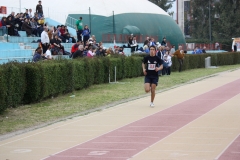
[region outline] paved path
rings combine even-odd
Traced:
[[[240,160],[240,74],[240,70],[222,73],[220,75],[182,86],[156,95],[155,108],[150,108],[149,103],[150,97],[146,97],[122,104],[116,106],[102,111],[64,121],[11,138],[0,142],[0,160],[38,160],[40,159],[53,160],[128,160],[195,160],[201,159],[210,160]]]

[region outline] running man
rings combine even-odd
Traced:
[[[151,46],[150,49],[150,55],[146,56],[143,60],[142,65],[143,72],[145,76],[145,83],[144,88],[145,86],[145,92],[147,93],[151,91],[151,100],[150,107],[154,107],[153,100],[154,102],[155,95],[155,91],[157,84],[158,86],[158,81],[159,77],[158,75],[158,71],[163,69],[163,61],[157,56],[156,55],[156,50],[155,46]],[[158,66],[160,67],[157,67]]]

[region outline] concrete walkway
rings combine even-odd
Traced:
[[[50,156],[78,145],[95,139],[96,138],[128,125],[165,110],[211,91],[240,79],[240,69],[232,72],[226,72],[222,73],[217,76],[209,78],[160,93],[156,95],[154,108],[149,107],[150,96],[125,103],[116,106],[99,112],[95,112],[85,116],[78,117],[61,122],[17,136],[4,140],[0,142],[0,160],[35,160],[44,159]],[[236,157],[240,155],[239,142],[235,141],[238,137],[240,133],[240,94],[240,90],[236,89],[239,91],[237,95],[230,98],[213,109],[204,114],[150,146],[147,147],[131,157],[121,159],[142,160],[177,160],[181,159],[188,160],[196,160],[204,159],[208,160],[221,159],[221,157],[233,142],[237,144],[238,148],[235,152],[231,151]],[[69,157],[64,159],[102,159],[101,155],[108,154],[108,150],[100,148],[96,145],[95,149],[88,153],[88,157]],[[114,156],[108,159],[119,159]],[[234,158],[230,160],[236,160]],[[190,116],[190,114],[185,116]]]

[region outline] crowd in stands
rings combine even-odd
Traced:
[[[0,29],[1,27],[4,31],[4,35],[15,36],[20,36],[18,32],[19,31],[26,31],[28,37],[40,37],[42,31],[45,24],[44,16],[42,11],[40,10],[39,6],[41,6],[41,1],[39,1],[39,4],[37,5],[37,9],[38,8],[34,14],[32,11],[32,9],[26,9],[24,13],[19,13],[15,14],[15,12],[11,12],[11,14],[6,17],[2,17],[1,21],[0,22]]]

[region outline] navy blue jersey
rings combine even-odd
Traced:
[[[156,67],[158,67],[163,64],[163,61],[157,56],[151,56],[149,55],[145,57],[144,56],[143,63],[148,65],[146,67],[147,76],[158,76],[158,72],[155,71]]]

